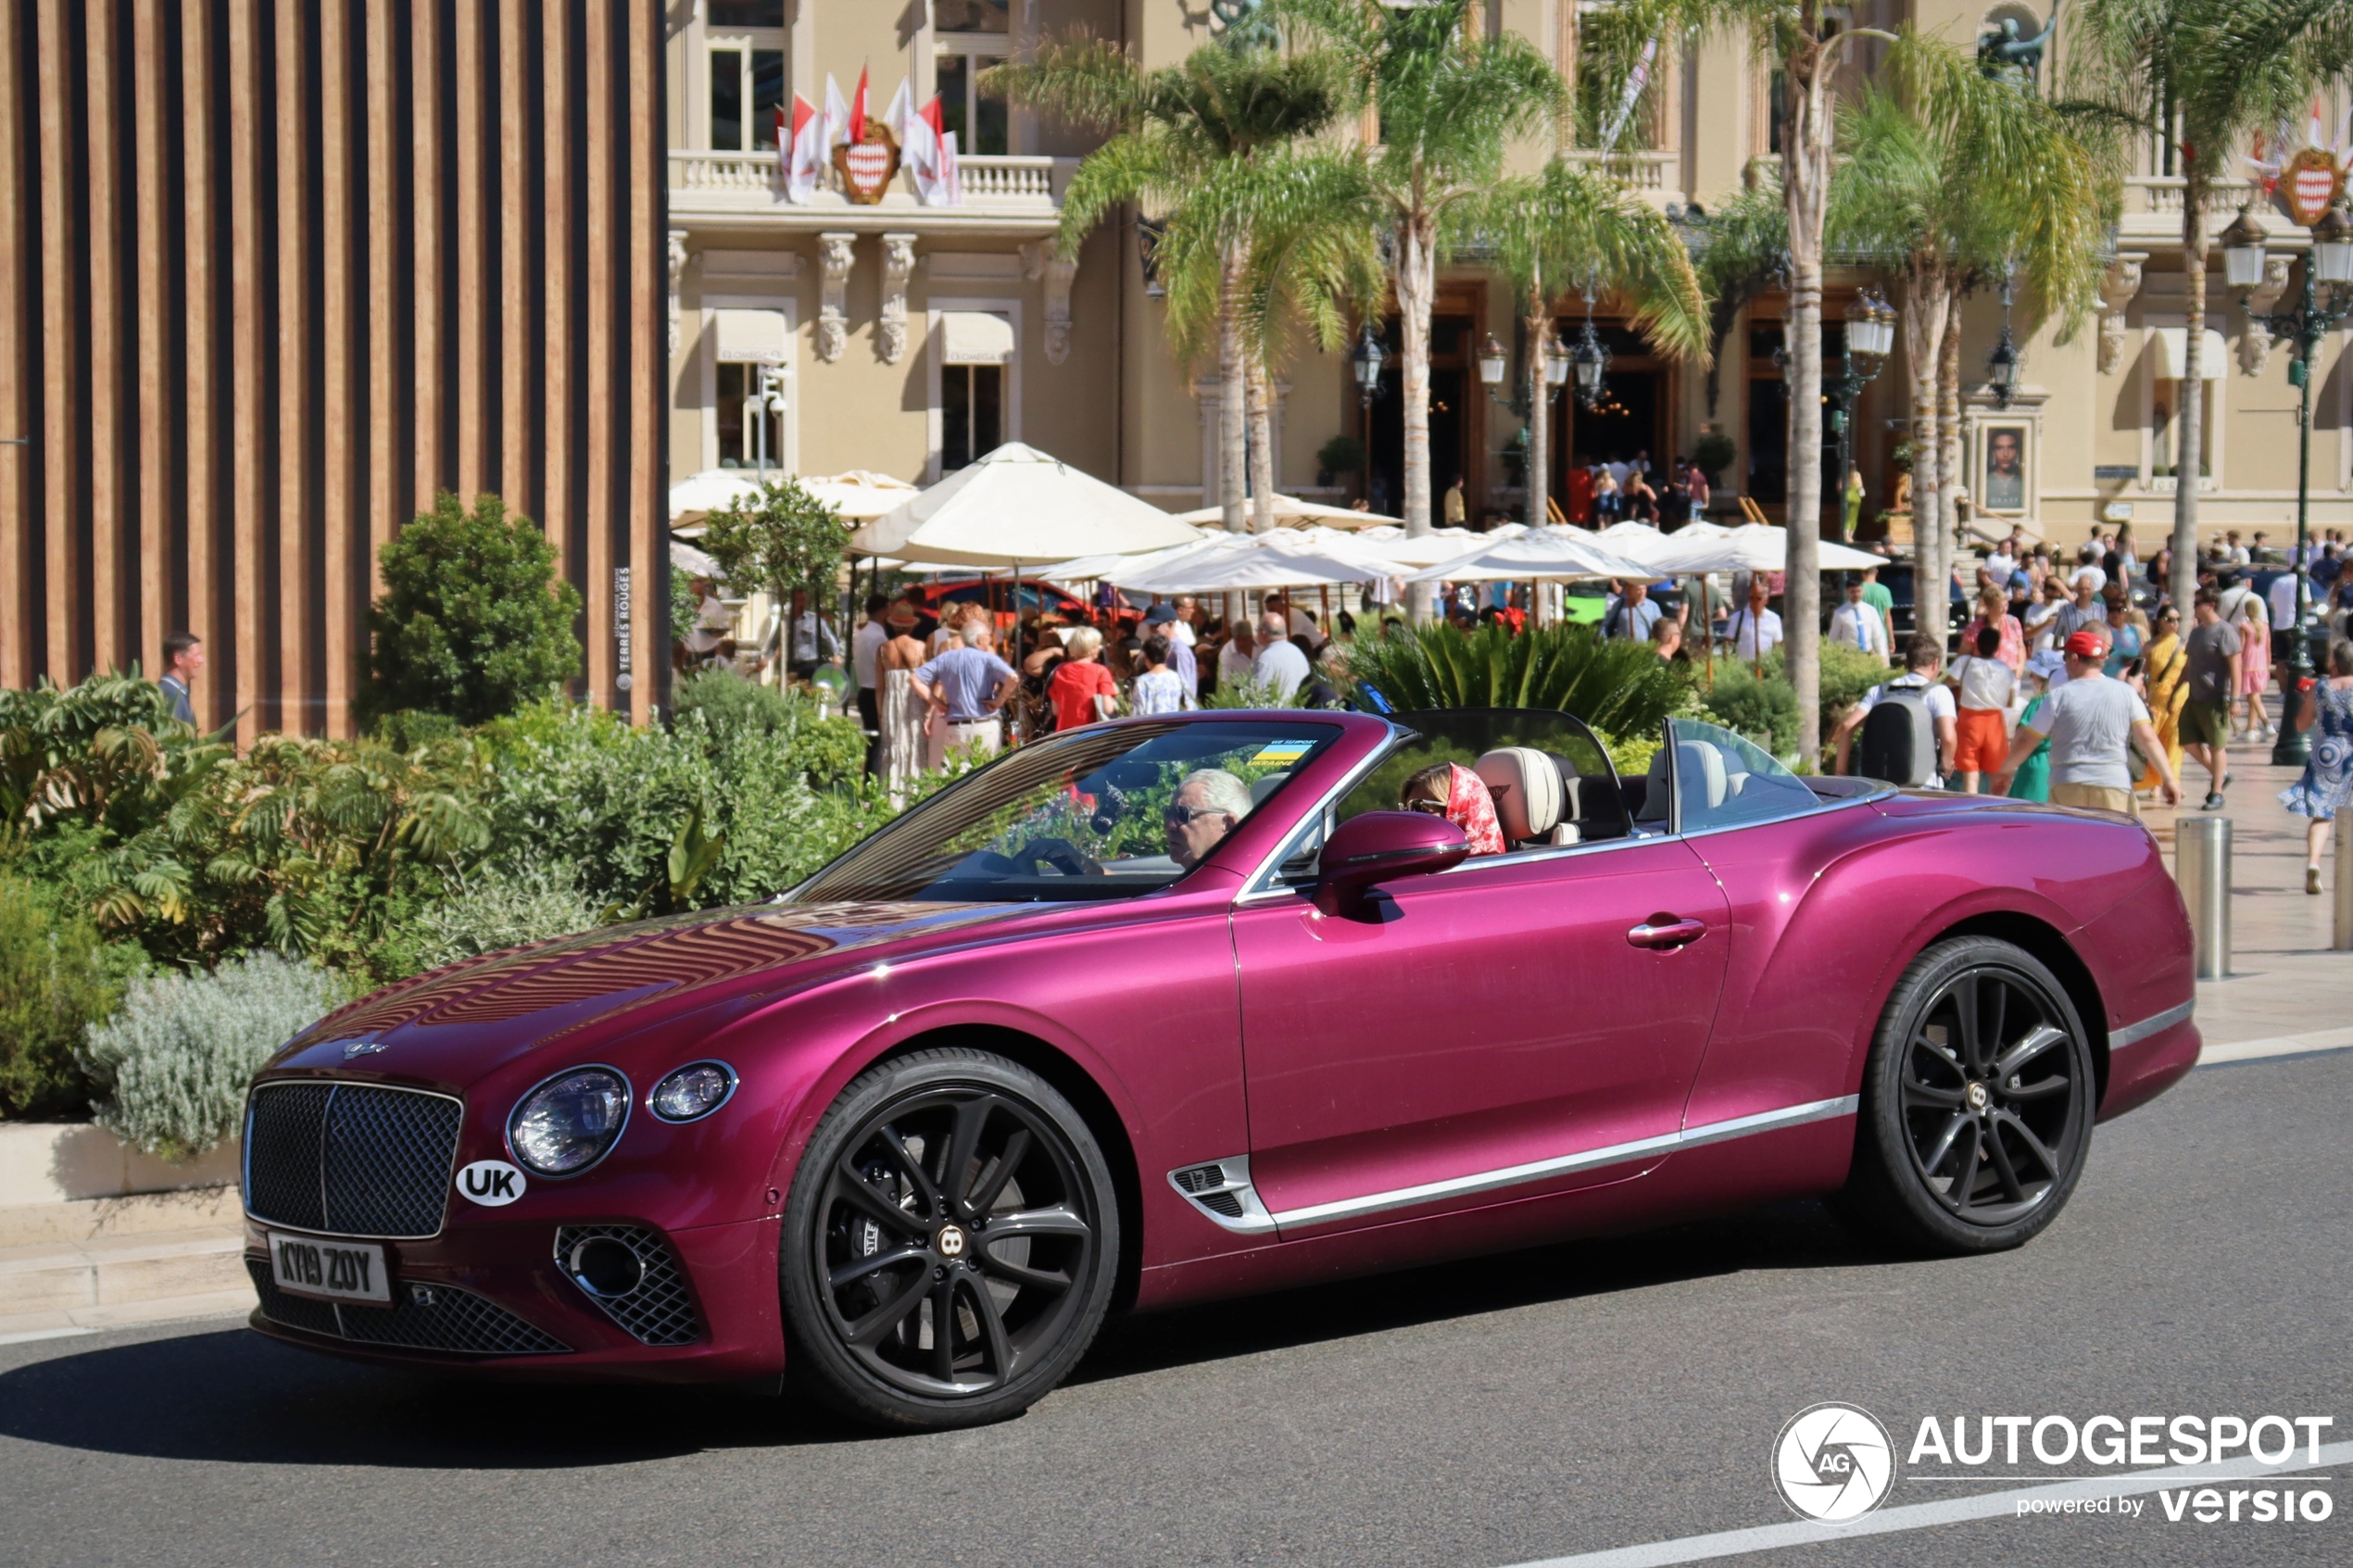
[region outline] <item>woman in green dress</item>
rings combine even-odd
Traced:
[[[2007,794],[2011,797],[2039,802],[2049,801],[2050,765],[2050,742],[2046,739],[2019,766]],[[2020,725],[2030,726],[2046,701],[2051,676],[2064,667],[2058,654],[2047,650],[2030,657],[2024,671],[2032,696],[2021,715]]]

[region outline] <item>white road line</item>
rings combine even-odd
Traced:
[[[2353,1028],[2338,1028],[2286,1036],[2268,1037],[2218,1045],[2204,1045],[2198,1063],[2199,1068],[2281,1056],[2353,1048]]]
[[[1786,1548],[1821,1545],[1854,1537],[1897,1533],[1975,1520],[2014,1515],[2020,1500],[2083,1499],[2133,1495],[2175,1486],[2297,1473],[2353,1461],[2353,1442],[2321,1446],[2319,1464],[2265,1464],[2252,1460],[2124,1473],[1878,1510],[1848,1524],[1831,1526],[1803,1521],[1712,1534],[1516,1564],[1513,1568],[1650,1568]]]

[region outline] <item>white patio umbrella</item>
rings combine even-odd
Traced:
[[[1649,565],[1669,575],[1719,571],[1786,571],[1788,533],[1782,528],[1758,523],[1726,530],[1719,538],[1699,537],[1684,543],[1688,530],[1668,539],[1667,546],[1650,555]],[[1861,570],[1887,565],[1883,558],[1825,540],[1819,544],[1819,568],[1823,571]]]
[[[820,500],[832,507],[846,521],[862,522],[883,516],[920,493],[918,486],[894,477],[862,470],[849,470],[835,475],[803,479],[802,485]]]
[[[1408,576],[1407,582],[1528,581],[1614,579],[1648,582],[1659,580],[1660,572],[1643,563],[1606,548],[1580,530],[1548,527],[1491,543]]]
[[[1359,583],[1403,573],[1399,563],[1309,548],[1300,549],[1278,543],[1238,540],[1213,543],[1160,563],[1147,574],[1114,574],[1114,580],[1131,592],[1166,595]]]
[[[1374,529],[1361,536],[1366,545],[1387,558],[1404,567],[1417,570],[1466,553],[1491,535],[1480,535],[1462,527],[1439,527],[1417,538],[1409,537],[1402,530]]]
[[[686,576],[717,579],[724,575],[717,561],[706,553],[685,541],[673,538],[668,543],[673,570]]]
[[[1277,493],[1272,498],[1275,525],[1282,528],[1315,524],[1352,530],[1400,524],[1402,519],[1370,512],[1363,512]],[[1223,528],[1223,508],[1213,506],[1176,514],[1179,521],[1205,528]],[[1254,502],[1247,508],[1247,514],[1253,523],[1258,513]]]
[[[1118,488],[1024,444],[1010,442],[858,529],[850,540],[850,553],[988,568],[1061,561],[1091,555],[1139,553],[1200,540],[1202,532]]]
[[[700,521],[710,513],[758,493],[760,475],[756,470],[718,469],[700,471],[672,485],[669,494],[669,513],[674,533],[686,529],[698,530]]]

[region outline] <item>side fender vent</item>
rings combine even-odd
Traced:
[[[1168,1178],[1172,1185],[1207,1217],[1225,1229],[1242,1234],[1269,1234],[1275,1230],[1274,1222],[1251,1184],[1248,1156],[1237,1156],[1171,1171]]]

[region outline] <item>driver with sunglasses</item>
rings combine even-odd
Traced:
[[[1253,808],[1249,789],[1236,774],[1218,769],[1201,769],[1187,775],[1172,797],[1164,816],[1169,856],[1189,872],[1211,852]]]

